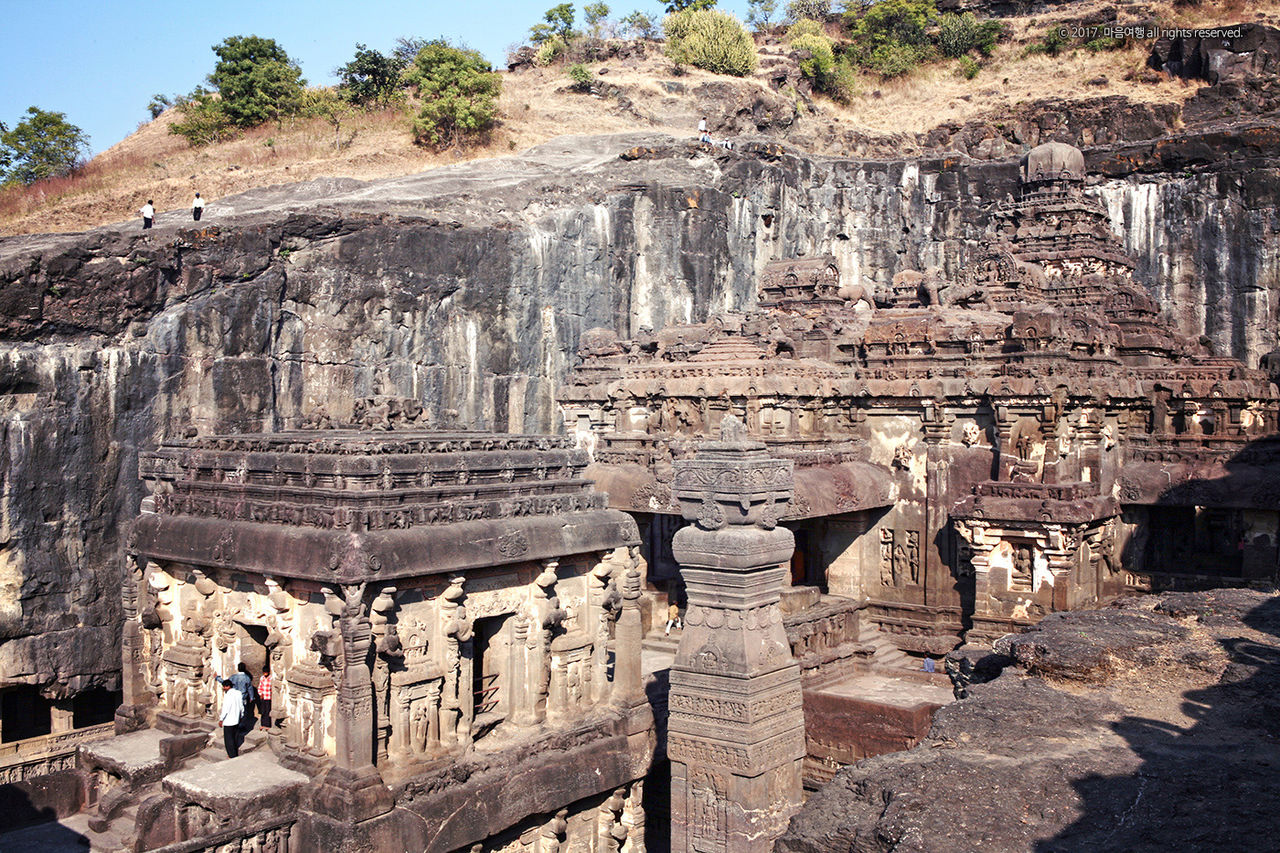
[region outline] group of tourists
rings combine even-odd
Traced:
[[[235,673],[228,678],[217,676],[216,681],[222,686],[222,700],[218,723],[222,729],[225,749],[229,758],[237,757],[246,735],[253,727],[253,711],[256,706],[259,721],[264,732],[271,728],[271,677],[269,665],[265,666],[255,688],[253,680],[244,663],[240,662]]]
[[[146,203],[139,211],[143,221],[143,230],[152,229],[155,217],[155,210],[152,198],[148,199]],[[194,221],[200,221],[205,207],[205,202],[200,193],[196,191],[192,206],[192,217]]]

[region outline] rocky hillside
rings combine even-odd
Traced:
[[[1040,52],[1046,37],[1063,27],[1076,31],[1114,25],[1201,27],[1241,22],[1266,25],[1280,23],[1280,3],[1187,3],[1084,0],[1050,3],[944,0],[939,7],[1002,17],[1008,35],[972,80],[962,74],[958,59],[931,63],[904,79],[886,81],[871,73],[862,74],[847,105],[812,91],[780,29],[759,37],[760,66],[750,79],[716,76],[694,69],[679,73],[661,53],[662,44],[642,41],[585,43],[564,63],[542,68],[523,62],[504,75],[499,128],[479,147],[435,153],[412,145],[409,116],[396,110],[348,117],[337,129],[319,118],[267,125],[232,141],[196,149],[167,131],[177,114],[171,110],[94,159],[80,176],[0,193],[0,235],[73,231],[128,219],[151,197],[161,210],[185,208],[196,190],[214,200],[260,187],[332,176],[369,180],[406,175],[464,160],[502,157],[558,137],[570,128],[602,133],[649,131],[691,137],[699,117],[706,116],[715,137],[775,139],[806,153],[883,158],[954,152],[976,159],[1006,159],[1052,137],[1084,146],[1150,139],[1227,115],[1235,121],[1274,112],[1275,99],[1252,90],[1201,98],[1198,76],[1208,83],[1208,68],[1179,66],[1172,77],[1153,65],[1154,38],[1138,37],[1105,50],[1089,49],[1086,34],[1072,39],[1055,56]],[[1246,39],[1232,46],[1248,67],[1236,61],[1226,75],[1234,80],[1255,76],[1275,50]],[[566,72],[567,61],[583,59],[597,80],[589,95],[574,91]]]
[[[1054,614],[1026,635],[1002,640],[985,664],[1005,668],[994,681],[972,687],[970,697],[939,710],[927,739],[912,750],[863,761],[840,771],[833,782],[811,797],[775,848],[780,853],[1023,851],[1274,851],[1280,821],[1273,806],[1280,788],[1280,596],[1240,589],[1124,600],[1102,611]]]
[[[942,127],[867,133],[863,153],[815,154],[797,144],[817,124],[790,99],[787,113],[768,79],[734,83],[702,74],[644,79],[640,89],[600,92],[605,111],[635,111],[688,127],[704,105],[718,135],[737,134],[735,150],[696,146],[685,131],[559,137],[522,153],[438,167],[399,178],[330,178],[256,188],[214,199],[197,230],[183,210],[161,214],[153,231],[142,232],[135,221],[73,234],[0,238],[0,496],[0,678],[62,694],[116,679],[120,532],[138,510],[137,452],[175,434],[294,427],[320,406],[340,421],[357,396],[378,392],[419,398],[436,422],[518,431],[559,429],[555,397],[583,329],[609,325],[624,335],[752,304],[757,273],[772,259],[831,252],[849,281],[885,285],[898,270],[937,265],[956,276],[985,233],[990,206],[1015,190],[1016,156],[1025,144],[1055,137],[1085,145],[1093,184],[1160,303],[1182,327],[1251,362],[1276,346],[1276,307],[1280,299],[1280,136],[1274,123],[1272,30],[1257,29],[1249,51],[1171,42],[1161,65],[1216,80],[1121,81],[1187,93],[1140,109],[1133,95],[1079,103],[1046,86],[1043,99],[978,110]],[[600,79],[618,81],[654,57],[615,56]],[[177,202],[188,193],[185,165],[164,183]],[[559,88],[568,84],[544,70],[512,73]],[[828,149],[845,146],[833,132]]]

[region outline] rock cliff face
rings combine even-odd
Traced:
[[[515,432],[559,429],[554,397],[583,329],[609,325],[625,336],[752,303],[757,272],[771,259],[831,252],[847,281],[886,285],[898,270],[936,265],[955,276],[986,228],[990,207],[1015,189],[1016,161],[975,162],[953,154],[907,162],[807,158],[764,141],[714,153],[665,137],[566,138],[512,159],[471,164],[373,184],[334,180],[260,190],[211,205],[199,230],[177,213],[162,215],[149,233],[132,224],[75,235],[0,240],[0,321],[5,339],[0,375],[5,452],[0,563],[0,683],[35,683],[53,695],[115,680],[119,525],[137,511],[136,453],[167,435],[296,427],[319,406],[342,422],[356,397],[381,393],[420,398],[436,424],[457,423]],[[1280,134],[1272,128],[1244,128],[1092,150],[1089,162],[1116,229],[1139,256],[1160,301],[1187,331],[1209,334],[1221,350],[1253,362],[1276,345],[1277,251]]]
[[[1104,610],[1053,614],[1026,635],[996,643],[1008,667],[993,682],[972,686],[972,696],[939,710],[929,735],[917,748],[848,766],[808,801],[774,849],[780,853],[873,853],[877,851],[1070,851],[1271,850],[1280,822],[1270,804],[1280,792],[1280,778],[1275,774],[1280,650],[1280,597],[1242,590],[1129,599]]]

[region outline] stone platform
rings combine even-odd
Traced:
[[[163,784],[165,791],[180,799],[220,808],[239,809],[251,804],[263,805],[271,800],[295,798],[297,791],[311,781],[306,775],[282,767],[270,754],[253,753],[221,761],[189,768],[166,777]]]
[[[928,734],[936,710],[954,700],[946,676],[938,675],[937,683],[920,678],[924,673],[887,674],[882,672],[856,675],[804,692],[807,753],[804,765],[806,786],[815,787],[829,781],[839,767],[870,757],[911,748]]]

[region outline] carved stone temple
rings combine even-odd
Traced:
[[[671,850],[677,853],[766,853],[801,802],[801,765],[806,751],[800,670],[788,642],[779,601],[794,543],[791,532],[777,522],[792,493],[792,462],[770,457],[763,443],[743,440],[741,422],[729,415],[722,422],[722,441],[703,444],[692,459],[677,462],[673,486],[684,518],[692,523],[675,534],[674,549],[688,592],[687,622],[670,673],[667,755],[671,761]]]
[[[1244,584],[1276,577],[1280,448],[1275,439],[1278,395],[1265,374],[1176,332],[1136,278],[1100,202],[1085,191],[1085,159],[1076,148],[1054,142],[1032,150],[1022,161],[1018,195],[991,207],[987,237],[961,270],[900,271],[884,293],[845,280],[835,255],[774,261],[763,271],[756,310],[715,314],[708,322],[620,335],[602,328],[583,335],[579,364],[560,394],[567,425],[594,454],[588,476],[639,523],[650,586],[658,596],[680,594],[673,538],[687,522],[679,490],[680,464],[731,415],[744,420],[748,436],[795,465],[795,495],[778,517],[797,539],[789,579],[792,590],[807,588],[847,601],[906,652],[937,654],[1032,624],[1049,612],[1095,605],[1127,590]]]
[[[595,851],[644,851],[643,783],[653,752],[652,715],[641,685],[638,538],[632,518],[613,509],[582,477],[588,457],[563,439],[542,436],[322,430],[309,432],[209,437],[164,445],[141,462],[152,491],[129,537],[124,636],[124,704],[116,715],[119,736],[83,747],[80,759],[101,847],[113,840],[130,849],[236,850]],[[255,679],[269,662],[277,727],[250,736],[240,757],[226,761],[221,745],[208,747],[220,696],[213,680],[244,662]]]

